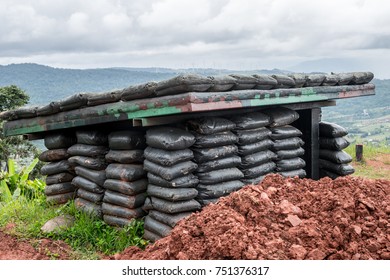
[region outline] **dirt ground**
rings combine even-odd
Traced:
[[[129,247],[122,253],[107,257],[107,259],[255,259],[390,259],[390,180],[371,180],[348,176],[334,180],[324,178],[318,181],[292,178],[285,179],[278,175],[268,175],[259,186],[248,186],[222,199],[218,203],[207,206],[201,212],[195,213],[179,223],[170,235],[150,245],[143,251],[136,247]],[[19,240],[5,233],[0,231],[0,259],[50,259],[54,258],[69,259],[69,247],[62,242],[44,239],[33,243]]]

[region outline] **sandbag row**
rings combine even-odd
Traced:
[[[145,202],[147,185],[146,173],[143,168],[144,150],[146,145],[144,131],[123,130],[113,132],[108,135],[108,142],[109,150],[105,157],[106,161],[108,165],[106,169],[106,179],[104,183],[105,192],[103,198],[102,208],[103,220],[110,225],[119,227],[123,227],[131,223],[134,218],[142,218],[145,214],[142,208]]]
[[[268,137],[271,135],[271,131],[267,127],[270,123],[270,119],[268,115],[260,112],[251,112],[253,113],[248,113],[231,117],[231,120],[236,124],[234,131],[238,139],[238,153],[241,158],[241,162],[239,168],[244,175],[244,178],[240,180],[246,184],[256,184],[260,182],[266,174],[273,172],[275,167],[274,159],[276,159],[276,155],[270,150],[273,144],[272,140]]]
[[[196,200],[203,206],[216,202],[219,198],[239,189],[245,184],[240,181],[245,176],[238,167],[241,163],[241,159],[238,155],[238,149],[237,145],[238,137],[232,132],[236,127],[235,123],[230,120],[225,118],[210,117],[208,118],[201,118],[188,121],[187,126],[189,130],[195,137],[195,143],[191,148],[194,154],[194,160],[198,166],[195,173],[199,181],[197,188],[198,193]]]
[[[285,177],[293,177],[297,176],[301,178],[305,177],[306,173],[305,169],[306,163],[301,157],[303,156],[305,151],[302,147],[304,143],[302,139],[302,132],[298,129],[291,125],[295,121],[299,118],[299,114],[294,110],[282,107],[272,108],[261,111],[270,117],[270,122],[269,127],[271,132],[270,137],[273,142],[271,149],[277,157],[274,159],[275,167],[274,171]]]
[[[73,178],[72,183],[77,189],[75,204],[76,208],[101,218],[102,216],[102,203],[105,190],[103,186],[106,178],[105,171],[107,164],[105,160],[105,155],[108,151],[107,143],[108,144],[107,134],[101,131],[95,130],[84,130],[76,132],[77,143],[68,148],[68,153],[70,156],[68,160],[74,167],[77,176]]]
[[[147,171],[148,182],[147,191],[148,197],[145,202],[143,209],[148,212],[144,224],[144,238],[149,240],[154,241],[168,235],[177,222],[183,218],[200,209],[202,207],[195,199],[198,193],[196,187],[200,181],[192,173],[197,169],[198,165],[192,161],[194,157],[193,151],[189,149],[195,142],[195,137],[190,133],[183,129],[172,127],[155,127],[146,131],[146,140],[147,146],[144,153],[144,170]]]
[[[344,176],[349,175],[354,173],[354,168],[349,164],[352,160],[351,156],[342,150],[348,147],[350,143],[344,138],[348,133],[346,129],[336,124],[327,122],[319,122],[319,144],[320,148],[319,153],[319,158],[320,177],[329,177],[334,179],[340,176]]]
[[[48,202],[54,205],[59,204],[63,204],[74,198],[76,189],[71,183],[74,177],[74,166],[68,161],[69,155],[67,151],[68,147],[76,143],[76,137],[70,133],[68,134],[50,134],[44,138],[44,144],[48,150],[41,153],[39,157],[40,161],[46,162],[48,163],[41,168],[41,174],[46,176],[46,186],[44,191]]]

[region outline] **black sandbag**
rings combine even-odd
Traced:
[[[50,102],[49,104],[42,106],[37,109],[37,116],[45,116],[55,114],[59,112],[60,112],[60,106],[59,102]]]
[[[322,122],[319,123],[319,132],[320,138],[326,137],[329,138],[345,137],[348,133],[348,131],[344,128],[339,125],[332,123],[322,121]]]
[[[304,87],[304,86],[306,82],[306,74],[295,73],[293,74],[289,74],[288,76],[294,80],[295,84],[295,88],[299,88]]]
[[[152,206],[155,210],[170,214],[174,214],[183,212],[196,211],[201,209],[201,205],[195,200],[194,199],[185,201],[172,202],[162,199],[155,197],[150,197],[151,204]]]
[[[55,184],[69,182],[74,178],[74,175],[70,173],[66,172],[61,172],[63,173],[59,173],[47,176],[45,180],[46,184],[46,185],[50,185]]]
[[[60,194],[73,192],[75,191],[75,187],[73,186],[71,182],[64,182],[66,183],[61,183],[49,185],[45,186],[44,192],[46,196],[48,196]]]
[[[195,161],[199,164],[202,163],[209,161],[216,160],[221,158],[228,157],[235,155],[238,153],[238,147],[235,145],[227,145],[222,147],[208,148],[201,149],[199,148],[193,148],[194,156]]]
[[[364,72],[366,73],[365,80],[364,79],[363,83],[367,83],[371,82],[374,77],[374,74],[371,72]]]
[[[75,171],[77,175],[85,178],[97,184],[102,187],[106,178],[106,173],[103,169],[103,171],[91,170],[87,168],[80,166],[76,166],[75,169]]]
[[[244,169],[242,169],[242,173],[244,174],[244,178],[246,179],[250,179],[257,178],[257,177],[265,175],[274,171],[275,167],[276,166],[274,162],[270,161],[259,165]]]
[[[93,203],[97,204],[101,204],[104,195],[102,192],[101,194],[90,192],[86,190],[82,189],[84,188],[79,188],[77,191],[77,197],[79,197]]]
[[[137,208],[143,205],[146,197],[146,193],[141,193],[136,195],[130,196],[126,195],[116,192],[110,190],[106,190],[104,194],[103,201],[104,202],[112,204],[129,208]]]
[[[56,205],[59,204],[64,204],[71,200],[75,197],[75,193],[73,190],[72,192],[59,194],[55,195],[51,195],[46,197],[46,200],[48,204]]]
[[[267,174],[265,175],[261,175],[257,177],[253,178],[247,178],[241,179],[242,182],[247,185],[256,185],[260,183],[266,176]]]
[[[367,72],[353,72],[353,77],[350,84],[358,85],[361,84],[365,84],[367,79]]]
[[[104,188],[89,180],[85,178],[80,176],[77,176],[73,178],[72,183],[75,186],[79,188],[81,188],[93,193],[103,194],[105,190]]]
[[[172,180],[169,181],[162,178],[154,174],[149,172],[147,175],[149,183],[164,187],[179,188],[188,188],[195,187],[199,182],[198,178],[194,175],[192,173],[182,177],[176,178]]]
[[[254,89],[265,90],[267,90],[272,89],[276,87],[278,83],[276,79],[268,75],[258,74],[254,74],[253,77],[255,77],[257,81],[255,86]]]
[[[270,148],[273,146],[273,141],[269,139],[266,139],[250,144],[238,146],[238,154],[241,156],[245,156],[259,152],[268,150]]]
[[[133,219],[134,218],[129,219],[121,217],[113,216],[106,214],[103,215],[103,220],[105,223],[114,227],[125,227],[132,223]]]
[[[160,239],[164,237],[162,236],[161,236],[145,229],[144,232],[143,238],[152,242],[155,242]]]
[[[187,125],[189,129],[196,132],[200,134],[212,134],[220,132],[229,131],[234,129],[236,125],[235,124],[235,123],[225,118],[213,117],[204,117],[196,119],[187,121]]]
[[[273,127],[282,126],[290,124],[297,120],[299,118],[299,114],[294,110],[282,107],[278,107],[276,108],[272,108],[263,110],[262,112],[266,114],[270,117],[271,124],[268,126]]]
[[[296,176],[300,178],[302,178],[306,177],[306,171],[303,169],[296,169],[298,170],[284,171],[278,172],[278,174],[282,175],[284,177],[296,177]]]
[[[177,128],[173,127],[156,127],[147,130],[146,135],[146,143],[153,148],[157,148],[167,150],[180,150],[188,148],[195,143],[195,137],[190,133],[182,129]]]
[[[310,74],[306,76],[306,80],[305,87],[311,87],[320,86],[323,82],[325,78],[325,75],[323,74]]]
[[[87,104],[87,94],[83,93],[76,93],[59,101],[61,111],[66,111],[81,108],[86,106]]]
[[[277,161],[276,164],[275,171],[279,172],[280,171],[289,171],[293,170],[300,169],[304,168],[306,165],[305,161],[302,159],[298,157],[295,158],[287,159]]]
[[[144,149],[146,146],[145,136],[143,132],[139,131],[125,130],[121,131],[117,131],[113,132],[108,135],[108,141],[110,149],[115,150],[127,150]]]
[[[148,82],[146,83],[137,85],[133,85],[126,88],[121,91],[121,100],[126,101],[145,98],[150,97],[155,95],[155,91],[157,86],[157,82]]]
[[[161,212],[154,210],[152,210],[148,212],[148,216],[149,216],[155,220],[165,224],[168,225],[173,228],[180,220],[182,220],[192,214],[192,212],[184,212],[176,214],[169,214]]]
[[[339,177],[340,177],[340,175],[333,172],[329,171],[325,169],[319,169],[319,172],[320,178],[328,177],[334,180],[335,179]]]
[[[68,159],[69,163],[75,166],[76,165],[80,165],[89,169],[98,170],[104,170],[107,166],[107,164],[104,158],[95,158],[83,156],[73,156],[69,158]]]
[[[320,137],[319,139],[319,143],[320,149],[336,150],[340,151],[346,148],[350,145],[350,142],[344,138],[342,137],[330,138]]]
[[[210,171],[208,172],[199,172],[195,174],[198,178],[200,183],[203,184],[215,184],[223,182],[225,182],[233,180],[238,180],[244,177],[243,173],[237,168],[233,167],[235,168],[229,168],[217,170]]]
[[[160,149],[155,148],[151,147],[147,147],[144,152],[144,157],[148,160],[162,166],[171,166],[178,163],[189,161],[194,158],[194,156],[192,150],[188,149],[179,150],[171,151]]]
[[[198,165],[197,172],[204,172],[234,167],[238,166],[241,162],[241,158],[238,156],[232,156],[224,158],[223,158],[206,162],[199,164]]]
[[[144,228],[149,231],[153,232],[159,235],[164,237],[170,234],[171,230],[172,232],[172,227],[169,226],[154,219],[148,215],[145,218],[144,224]]]
[[[14,113],[18,120],[19,119],[32,118],[37,116],[37,111],[38,107],[36,106],[24,106],[26,107],[21,107],[14,110]]]
[[[206,148],[219,147],[227,145],[229,145],[237,143],[238,138],[233,132],[229,131],[224,131],[226,132],[222,132],[206,135],[200,134],[194,132],[195,137],[196,141],[193,147],[198,148]]]
[[[238,166],[242,169],[244,169],[260,165],[276,159],[276,154],[269,150],[264,150],[266,151],[262,151],[251,154],[241,157],[241,164]]]
[[[264,127],[270,124],[270,117],[267,115],[263,113],[259,112],[250,112],[252,113],[239,114],[231,117],[230,120],[234,122],[236,125],[235,130],[241,130],[254,129]]]
[[[141,207],[131,209],[127,207],[124,207],[104,202],[102,204],[102,209],[103,215],[107,215],[119,217],[128,219],[139,218],[145,215],[145,213],[142,209]]]
[[[80,131],[76,131],[77,144],[82,144],[93,145],[97,146],[106,145],[108,142],[108,138],[106,133],[101,131],[95,130],[84,130]]]
[[[120,180],[111,179],[107,179],[104,184],[104,188],[108,189],[109,190],[121,193],[125,195],[130,195],[130,196],[146,192],[148,183],[148,179],[142,179],[131,182],[127,182]]]
[[[134,150],[109,150],[109,151],[105,156],[106,161],[110,163],[120,163],[124,164],[137,163],[142,163],[144,159],[144,150],[138,149]]]
[[[221,183],[207,185],[205,184],[200,184],[197,186],[198,194],[197,201],[199,198],[206,199],[217,198],[228,195],[229,194],[242,188],[244,185],[241,181],[237,180],[232,180],[234,181],[230,181]]]
[[[77,140],[75,136],[70,134],[62,133],[54,133],[56,134],[51,134],[47,136],[45,136],[44,140],[44,144],[47,149],[51,150],[56,149],[67,148],[75,144]]]
[[[275,151],[286,150],[290,150],[297,149],[302,146],[304,145],[304,141],[301,138],[297,137],[292,137],[294,138],[290,138],[279,140],[274,140],[273,146],[270,148]]]
[[[198,196],[197,200],[201,205],[203,207],[213,203],[217,203],[219,198],[204,199],[199,197]]]
[[[63,160],[68,158],[69,156],[69,155],[66,148],[62,148],[60,149],[46,150],[39,155],[39,160],[45,162],[51,162]]]
[[[261,128],[246,130],[236,130],[235,132],[238,137],[238,145],[245,145],[250,144],[266,139],[271,135],[271,131],[267,128],[263,127]]]
[[[188,92],[202,92],[206,91],[213,86],[212,80],[206,77],[196,74],[189,73],[191,74],[183,74],[175,77],[168,80],[162,81],[157,83],[157,86],[155,90],[157,96],[173,95]]]
[[[182,177],[190,173],[191,173],[197,169],[197,164],[191,161],[182,162],[168,167],[157,164],[145,159],[144,162],[143,168],[147,171],[159,176],[164,179],[167,180],[172,180],[176,178]]]
[[[88,201],[82,198],[79,197],[75,199],[74,203],[76,208],[91,215],[97,216],[98,217],[102,217],[102,209],[101,205],[98,205],[94,203]]]
[[[236,83],[234,87],[233,86],[233,90],[245,90],[252,89],[256,86],[258,82],[256,78],[255,77],[250,75],[236,74],[230,74],[229,76],[233,77],[236,81]]]
[[[350,84],[353,78],[353,73],[337,73],[339,74],[335,74],[338,76],[339,80],[338,85],[346,85]]]
[[[40,171],[42,175],[52,175],[65,172],[72,171],[73,169],[72,165],[66,160],[60,160],[62,161],[52,162],[48,163],[43,166]]]
[[[142,207],[142,209],[146,212],[150,212],[148,211],[153,209],[153,208],[151,200],[151,197],[146,197],[146,198]]]
[[[339,76],[334,74],[327,74],[329,75],[325,75],[325,77],[323,81],[322,86],[334,86],[338,84],[339,80]]]
[[[271,76],[277,80],[277,84],[276,88],[290,88],[295,87],[295,80],[290,77],[286,75],[276,74]]]
[[[343,151],[337,151],[321,149],[319,151],[319,156],[321,159],[325,159],[330,161],[334,163],[340,163],[344,164],[349,163],[352,161],[352,157],[347,153]]]
[[[286,150],[280,150],[275,152],[277,161],[278,160],[291,159],[291,158],[300,157],[304,155],[305,154],[305,150],[302,148],[300,147],[296,149]]]
[[[106,171],[106,177],[109,179],[116,179],[125,181],[129,182],[137,180],[141,178],[145,177],[146,173],[144,169],[142,164],[122,164],[112,163],[107,166]]]
[[[319,167],[323,169],[325,169],[343,176],[352,174],[354,173],[354,169],[351,165],[345,164],[340,164],[334,163],[330,161],[322,159],[319,159]]]
[[[6,111],[0,112],[0,120],[8,120],[6,121],[16,120],[17,118],[17,117],[14,112],[14,110],[10,110]]]
[[[100,93],[93,93],[87,94],[87,105],[89,106],[93,106],[110,103],[117,102],[121,99],[121,92],[123,91],[117,90],[116,91],[112,91]]]
[[[104,157],[104,155],[109,151],[108,147],[104,146],[99,146],[83,144],[75,144],[68,148],[68,151],[69,155],[74,156],[78,156],[97,157]]]
[[[174,202],[177,201],[190,200],[196,197],[198,193],[196,189],[194,188],[170,188],[162,187],[151,184],[149,184],[147,188],[147,194],[151,196],[161,198],[170,201]]]
[[[286,125],[284,126],[276,127],[270,128],[270,129],[272,133],[269,137],[273,140],[278,140],[295,137],[299,137],[302,136],[302,132],[298,129],[290,125]]]
[[[213,85],[208,89],[208,91],[215,92],[220,92],[227,91],[233,88],[237,83],[236,79],[228,75],[224,75],[226,76],[210,76],[207,78],[211,79]]]

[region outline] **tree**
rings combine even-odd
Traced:
[[[22,158],[26,157],[31,156],[35,157],[38,153],[38,149],[31,143],[25,139],[21,136],[16,136],[4,137],[3,130],[3,123],[4,122],[0,121],[0,170],[4,164],[2,163],[6,163],[11,156],[15,158]],[[27,104],[29,100],[29,96],[21,89],[14,85],[10,85],[12,86],[0,87],[0,112],[14,109],[21,106]]]

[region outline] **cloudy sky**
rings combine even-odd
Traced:
[[[390,1],[379,0],[185,0],[24,0],[0,0],[0,64],[31,62],[66,68],[123,67],[164,67],[177,68],[206,67],[244,70],[251,69],[270,69],[277,68],[300,71],[373,71],[378,78],[390,78]]]

